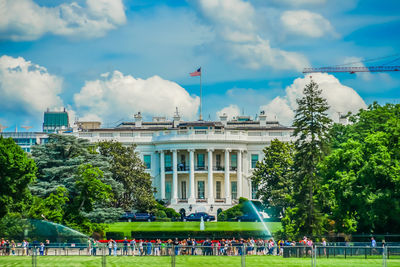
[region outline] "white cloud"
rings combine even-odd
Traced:
[[[75,2],[62,4],[54,7],[41,7],[32,0],[0,0],[0,39],[9,39],[15,41],[35,40],[48,33],[62,36],[90,38],[103,36],[106,32],[115,28],[125,23],[126,19],[124,8],[122,0],[86,0],[86,6],[82,6]]]
[[[2,56],[0,59],[0,93],[1,99],[0,110],[0,114],[4,114],[9,112],[29,114],[35,118],[42,116],[46,108],[59,108],[63,106],[63,102],[59,96],[62,89],[62,81],[59,77],[49,74],[45,68],[28,61],[21,57],[16,58],[8,56]]]
[[[282,23],[286,30],[293,34],[300,35],[304,35],[310,37],[316,38],[321,37],[325,35],[330,34],[336,35],[330,22],[322,16],[322,15],[305,10],[291,10],[283,12],[280,19]]]
[[[344,85],[335,77],[326,73],[313,73],[315,74],[305,76],[304,78],[297,78],[291,85],[286,88],[286,95],[283,97],[277,97],[266,105],[259,108],[266,111],[267,115],[277,116],[280,122],[286,125],[290,125],[294,117],[294,112],[297,108],[297,104],[296,99],[303,97],[303,89],[310,81],[311,77],[318,85],[321,90],[322,88],[322,96],[327,99],[330,108],[328,113],[332,119],[337,118],[338,111],[343,114],[348,112],[357,113],[359,109],[363,109],[367,107],[364,101],[353,88]]]
[[[267,66],[277,69],[286,70],[291,69],[300,70],[305,66],[309,65],[306,57],[299,53],[286,51],[281,49],[272,47],[268,38],[263,37],[265,28],[258,25],[256,17],[265,16],[265,14],[258,14],[253,5],[249,2],[241,0],[233,0],[229,1],[219,0],[198,0],[198,6],[201,14],[209,23],[216,34],[216,37],[212,44],[218,53],[238,62],[246,68],[257,69]]]
[[[323,4],[327,2],[327,0],[273,0],[280,3],[289,4],[294,6],[309,5],[316,5]]]
[[[228,117],[228,119],[232,119],[234,117],[238,116],[240,113],[240,108],[236,105],[230,104],[232,105],[227,106],[216,112],[217,119],[222,115],[227,115]]]
[[[145,116],[164,116],[171,117],[177,106],[184,119],[195,119],[200,102],[198,96],[190,96],[188,92],[176,83],[171,81],[165,80],[158,76],[154,76],[146,79],[135,78],[129,75],[124,75],[118,71],[112,72],[114,73],[101,75],[101,79],[86,82],[80,92],[74,95],[75,104],[81,116],[86,119],[93,119],[111,122],[119,119],[128,117],[139,111]]]

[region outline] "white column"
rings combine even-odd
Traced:
[[[195,190],[194,167],[194,149],[189,149],[189,162],[190,166],[189,173],[189,187],[190,193],[188,201],[189,204],[195,204],[196,202],[195,194]]]
[[[213,153],[214,149],[208,149],[208,188],[208,202],[209,204],[213,204],[214,203],[213,184]]]
[[[162,149],[160,152],[160,181],[161,199],[164,200],[165,198],[165,153]]]
[[[238,150],[237,153],[237,189],[238,199],[241,197],[243,197],[242,186],[242,150]]]
[[[231,204],[230,185],[230,163],[229,165],[230,160],[229,155],[230,149],[225,149],[225,178],[224,182],[225,186],[225,196],[226,202],[227,204]]]
[[[171,202],[172,204],[176,204],[178,201],[178,181],[177,162],[177,150],[172,150],[173,154],[173,172],[172,191],[172,197]]]

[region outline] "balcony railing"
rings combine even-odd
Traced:
[[[216,171],[223,171],[226,169],[222,166],[213,166],[213,170]]]
[[[220,199],[217,198],[213,201],[216,203],[225,203],[225,198],[218,198]]]
[[[195,170],[198,171],[204,171],[208,169],[204,166],[195,166]]]
[[[205,203],[207,202],[207,198],[198,198],[197,197],[196,202]]]

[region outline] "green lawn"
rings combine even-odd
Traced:
[[[132,231],[136,232],[141,231],[147,232],[148,231],[181,231],[185,232],[190,231],[198,231],[200,228],[200,222],[117,222],[119,223],[110,224],[108,231],[111,232],[124,232],[125,235],[129,236]],[[249,231],[256,230],[260,231],[264,230],[263,224],[259,222],[205,222],[205,231]],[[275,232],[281,228],[281,222],[265,222],[271,233]]]
[[[176,267],[186,266],[195,267],[211,266],[214,267],[241,266],[241,256],[176,256]],[[37,266],[42,267],[42,266],[49,267],[57,266],[68,267],[90,267],[101,266],[101,257],[79,256],[38,256],[37,261]],[[164,257],[156,257],[152,256],[140,257],[121,256],[117,257],[109,256],[106,259],[107,266],[127,266],[166,267],[171,266],[171,258],[166,256]],[[285,267],[305,267],[311,266],[311,260],[308,258],[285,258],[274,256],[246,256],[246,267],[276,266]],[[329,267],[330,266],[335,267],[350,266],[354,267],[377,266],[382,266],[382,259],[354,259],[322,258],[317,260],[317,266]],[[0,256],[0,266],[19,266],[24,267],[32,266],[32,258],[24,256]],[[389,259],[386,266],[393,267],[400,266],[400,259]]]

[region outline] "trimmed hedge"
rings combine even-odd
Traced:
[[[124,239],[125,235],[124,236],[124,232],[107,232],[106,234],[106,238],[107,240],[112,239],[119,240]]]
[[[131,238],[142,239],[170,239],[177,238],[182,239],[190,237],[190,238],[203,239],[207,238],[216,239],[221,239],[242,238],[268,238],[272,237],[264,231],[186,231],[152,231],[146,232],[142,231],[138,232],[132,231],[131,234]]]

